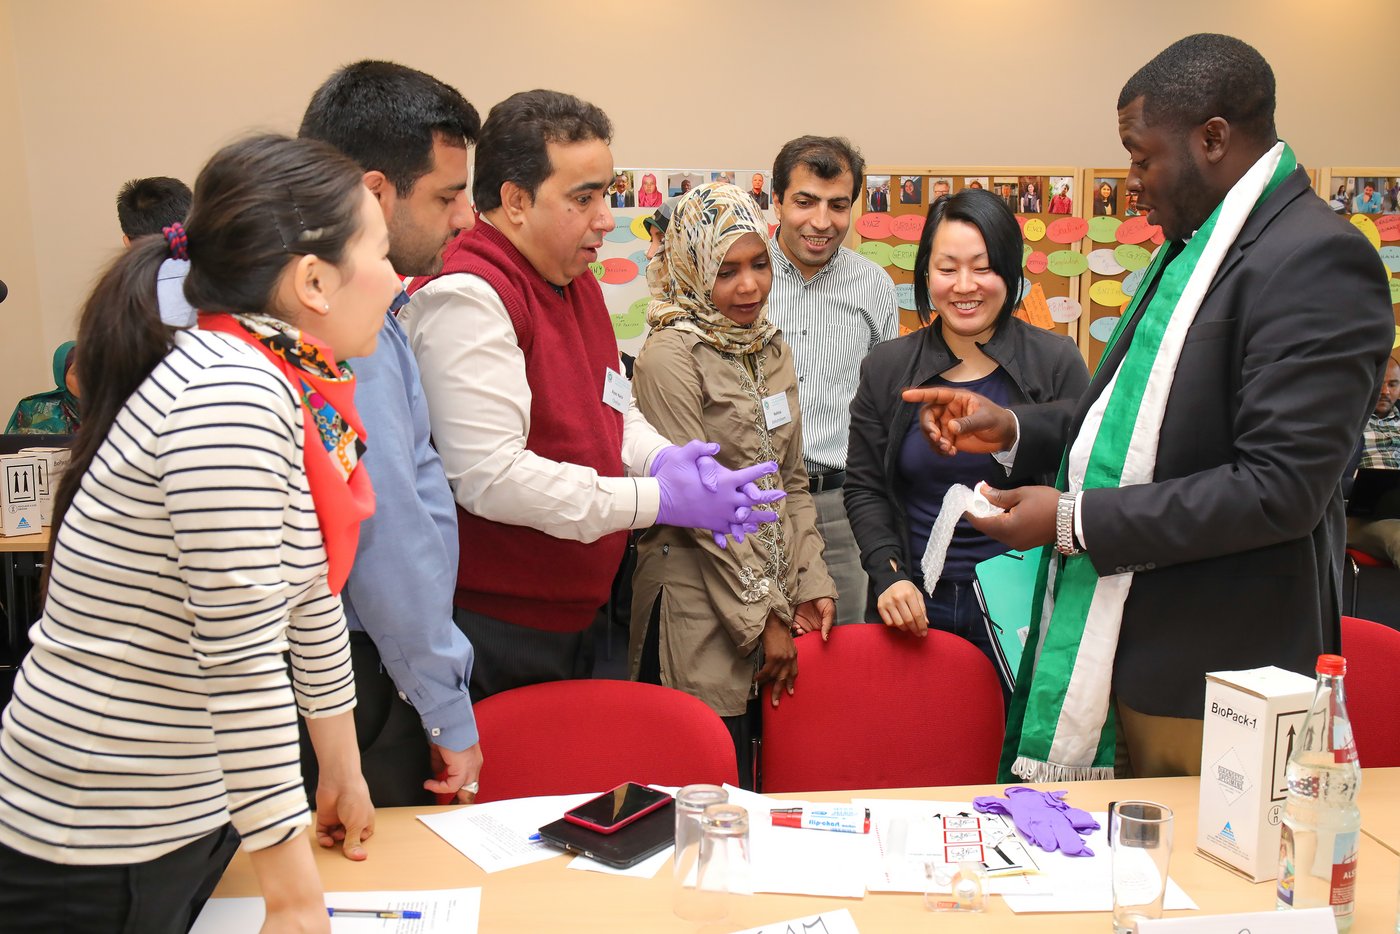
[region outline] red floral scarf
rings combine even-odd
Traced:
[[[304,465],[327,555],[329,588],[338,595],[345,583],[356,554],[360,523],[374,512],[374,494],[367,471],[357,468],[364,449],[364,429],[353,404],[354,376],[348,366],[336,366],[328,346],[280,320],[264,314],[242,315],[201,313],[199,328],[231,335],[258,349],[286,378],[302,400],[304,421]]]

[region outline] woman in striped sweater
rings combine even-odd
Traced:
[[[330,929],[305,829],[310,822],[299,770],[296,713],[304,715],[320,762],[316,834],[323,847],[343,839],[347,857],[361,860],[374,820],[353,734],[354,689],[339,591],[354,553],[359,521],[374,508],[368,478],[357,465],[363,434],[352,404],[353,376],[334,361],[369,353],[398,283],[387,260],[386,225],[355,164],[320,143],[266,135],[221,150],[201,172],[188,224],[134,245],[106,271],[84,308],[79,335],[86,416],[58,497],[46,600],[0,731],[0,915],[7,930],[184,932],[242,838],[267,904],[264,933]],[[173,331],[160,324],[156,297],[156,268],[171,254],[192,260],[185,294],[201,312],[198,330]]]

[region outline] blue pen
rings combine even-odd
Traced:
[[[327,907],[328,915],[333,917],[381,919],[422,919],[422,911],[410,910],[376,909],[343,909]]]
[[[532,834],[527,838],[529,842],[542,842],[542,836],[539,832]]]

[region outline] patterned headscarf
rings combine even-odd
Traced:
[[[720,351],[738,355],[757,353],[778,331],[768,319],[766,304],[752,324],[739,325],[721,313],[711,299],[718,271],[733,244],[745,234],[756,233],[768,244],[767,226],[747,192],[731,184],[716,182],[697,187],[681,198],[666,229],[663,248],[648,264],[647,276],[653,297],[647,311],[647,323],[652,330],[670,327],[691,333]]]

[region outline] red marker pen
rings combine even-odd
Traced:
[[[774,809],[770,811],[772,825],[776,826],[850,833],[870,833],[870,812],[868,808],[837,804],[802,808],[790,808]]]

